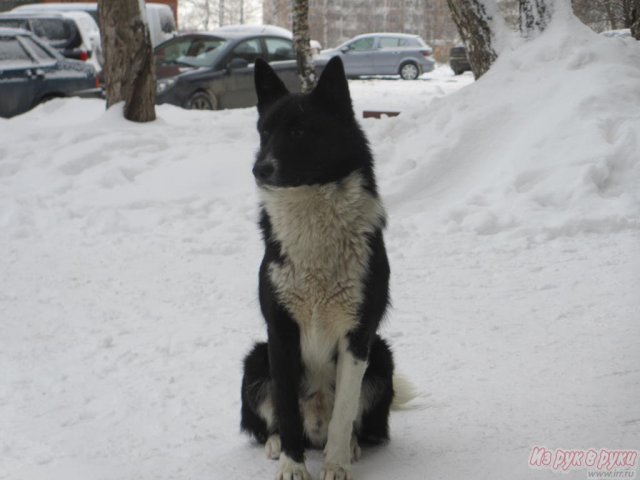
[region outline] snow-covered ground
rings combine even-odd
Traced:
[[[485,77],[474,84],[469,74],[454,78],[445,67],[417,82],[370,80],[350,82],[356,109],[400,110],[400,117],[362,121],[376,156],[380,188],[391,218],[386,237],[392,269],[393,308],[382,331],[395,349],[397,367],[422,392],[413,409],[391,414],[392,442],[365,453],[353,470],[357,479],[587,478],[584,469],[564,475],[527,466],[532,446],[569,449],[640,448],[640,62],[640,47],[632,41],[602,38],[571,22],[556,26],[536,41],[505,54]],[[272,479],[276,464],[265,459],[261,448],[238,433],[241,361],[252,342],[266,338],[257,302],[257,269],[262,253],[256,218],[258,204],[250,168],[258,142],[253,109],[217,112],[186,111],[168,106],[159,107],[157,122],[141,126],[124,121],[117,108],[105,113],[99,100],[54,100],[22,116],[0,123],[0,480]],[[312,474],[321,469],[321,452],[311,451],[307,458]]]

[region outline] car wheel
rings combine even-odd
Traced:
[[[187,109],[204,110],[217,110],[217,102],[204,92],[197,92],[191,96],[187,104]]]
[[[400,66],[399,73],[402,79],[407,80],[413,80],[417,79],[420,73],[418,66],[412,62],[406,62]]]

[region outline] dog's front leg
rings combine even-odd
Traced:
[[[282,308],[274,308],[269,316],[268,335],[269,357],[271,373],[274,387],[273,392],[276,413],[278,420],[282,448],[276,480],[310,480],[310,476],[304,464],[304,444],[303,427],[299,404],[299,389],[302,370],[301,365],[299,330],[296,324]]]
[[[349,338],[345,337],[339,341],[336,384],[336,395],[332,415],[328,429],[328,438],[325,450],[325,464],[320,480],[348,480],[352,478],[351,471],[351,444],[354,421],[358,411],[363,377],[367,366],[366,358],[360,358],[353,353],[350,343]]]

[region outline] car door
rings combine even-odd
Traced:
[[[295,92],[299,92],[301,88],[301,84],[297,69],[296,56],[291,39],[276,37],[266,37],[264,40],[264,45],[267,56],[267,60],[271,66],[282,80],[289,91]]]
[[[236,108],[247,107],[255,105],[257,101],[254,84],[254,63],[257,58],[266,58],[260,37],[256,37],[240,41],[232,50],[223,61],[223,65],[227,70],[225,75],[224,88],[218,100],[221,108]]]
[[[394,75],[398,73],[399,62],[401,55],[400,43],[401,39],[397,37],[382,36],[384,37],[379,37],[378,47],[374,55],[374,67],[376,74],[383,75]]]
[[[37,79],[34,75],[34,71],[37,65],[20,42],[15,36],[0,36],[0,116],[8,118],[26,111],[31,108],[35,97],[37,86]]]
[[[374,73],[373,62],[373,55],[375,43],[375,37],[370,36],[357,39],[343,47],[341,55],[347,76],[369,75]]]

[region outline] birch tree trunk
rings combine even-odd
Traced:
[[[532,37],[545,30],[549,23],[553,14],[554,9],[553,0],[519,0],[520,31],[523,37],[528,38]]]
[[[225,1],[223,0],[219,0],[218,13],[218,22],[219,26],[224,26],[225,24]]]
[[[145,19],[146,12],[140,11],[144,4],[141,0],[98,0],[101,29],[101,38],[105,61],[103,66],[106,83],[107,108],[121,101],[125,101],[124,116],[129,120],[139,122],[147,122],[155,119],[155,91],[156,87],[152,48],[148,29]]]
[[[294,48],[296,53],[297,66],[303,93],[307,93],[311,91],[315,85],[316,81],[315,69],[312,61],[310,47],[310,39],[308,15],[308,0],[293,0],[293,23],[292,27]]]
[[[465,45],[471,68],[476,79],[482,76],[490,67],[497,57],[491,25],[493,19],[482,0],[447,0],[454,22]]]

